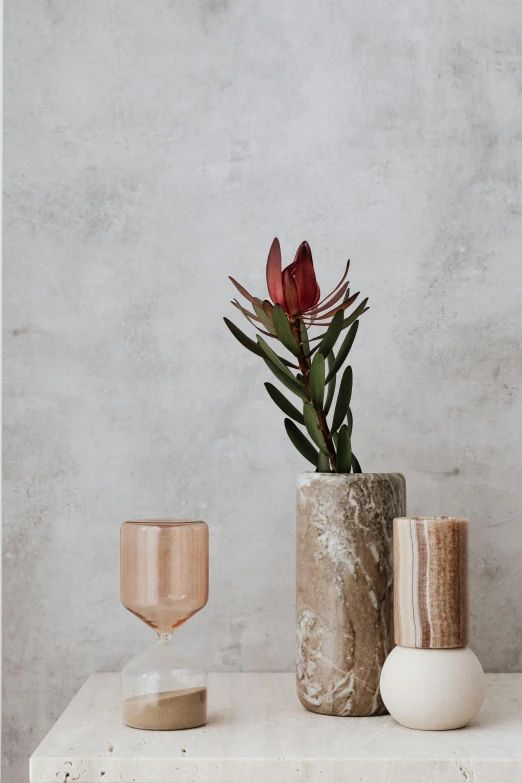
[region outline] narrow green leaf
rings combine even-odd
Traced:
[[[275,335],[276,333],[271,319],[263,308],[262,304],[262,300],[256,297],[256,301],[258,304],[253,303],[253,305],[256,315],[264,321],[263,325],[271,334]]]
[[[264,339],[259,335],[260,334],[256,335],[258,343],[264,355],[264,358],[268,358],[271,362],[280,368],[287,376],[293,380],[295,380],[295,378],[291,372],[284,363],[282,359],[270,348]]]
[[[349,430],[350,438],[352,437],[353,425],[353,415],[350,407],[349,406],[347,413],[347,422]]]
[[[350,288],[348,287],[345,293],[345,295],[343,299],[343,303],[347,301],[350,297]]]
[[[339,431],[338,441],[337,458],[336,463],[338,473],[349,473],[351,470],[352,455],[351,448],[351,441],[347,425],[342,425]]]
[[[333,366],[328,375],[326,380],[327,384],[331,378],[341,367],[348,355],[353,343],[358,329],[359,323],[357,320],[351,327],[340,348]],[[260,339],[258,335],[258,340]]]
[[[309,379],[312,399],[315,409],[318,411],[322,410],[323,406],[325,385],[325,357],[320,353],[316,353],[312,362]]]
[[[339,390],[332,423],[332,430],[337,431],[342,423],[345,416],[348,412],[352,393],[353,377],[351,365],[344,370]]]
[[[222,320],[224,320],[229,329],[239,342],[258,356],[265,358],[266,354],[261,349],[261,347],[248,337],[232,322],[227,317]],[[295,365],[271,351],[278,360],[287,367],[298,369],[296,365]],[[269,346],[267,346],[270,350]]]
[[[302,455],[306,459],[316,467],[318,463],[318,453],[306,437],[290,419],[286,418],[284,421],[285,428],[289,438],[295,447]]]
[[[337,452],[338,442],[338,432],[332,432],[332,439],[336,450]]]
[[[258,344],[248,337],[232,322],[227,318],[223,319],[226,324],[228,328],[235,337],[242,345],[255,354],[259,356],[263,357],[263,353]]]
[[[336,383],[336,376],[334,375],[331,380],[328,384],[328,389],[326,401],[324,411],[325,415],[328,415],[332,404],[335,391]],[[328,355],[327,359],[329,372],[333,366],[335,359],[335,355],[332,350]]]
[[[282,371],[280,367],[265,357],[264,358],[265,363],[278,380],[282,383],[291,391],[304,401],[309,401],[308,393],[305,385],[301,383],[295,378],[291,374],[289,375]]]
[[[328,450],[324,442],[323,437],[319,429],[316,413],[311,403],[308,402],[304,404],[303,410],[305,425],[309,434],[313,441],[324,454],[328,456],[329,454]]]
[[[327,473],[331,472],[330,469],[330,464],[329,459],[326,455],[319,451],[318,457],[317,468],[317,472],[323,473]]]
[[[318,350],[326,359],[334,347],[336,340],[337,340],[342,329],[344,317],[343,311],[339,310],[335,315],[332,320],[319,346]]]
[[[362,470],[360,464],[357,459],[353,452],[352,453],[352,469],[353,473],[362,473]]]
[[[310,350],[308,334],[306,328],[305,324],[301,321],[300,328],[300,333],[302,345],[303,352],[306,358],[308,366],[310,366],[310,360],[308,357]]]
[[[278,338],[283,345],[292,353],[296,356],[300,356],[301,352],[285,312],[280,304],[275,304],[273,310],[273,323]]]
[[[367,303],[369,298],[366,298],[353,312],[351,315],[344,319],[342,328],[344,329],[346,328],[356,321],[366,308]]]
[[[274,402],[285,414],[299,423],[299,424],[304,425],[304,418],[302,414],[274,385],[267,381],[264,385],[271,398]]]

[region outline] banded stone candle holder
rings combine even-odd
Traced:
[[[469,523],[467,519],[451,517],[394,518],[393,527],[394,555],[394,635],[396,646],[384,664],[380,684],[382,698],[391,715],[400,723],[410,728],[428,730],[445,730],[459,728],[467,724],[478,713],[484,698],[484,675],[480,662],[468,646],[469,628],[469,599],[468,554]]]

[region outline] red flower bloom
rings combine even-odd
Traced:
[[[310,246],[306,241],[301,243],[291,264],[282,270],[281,252],[279,240],[275,238],[272,243],[266,265],[266,274],[268,289],[272,302],[254,297],[239,283],[234,278],[230,278],[237,289],[253,306],[254,312],[247,310],[235,300],[231,303],[236,307],[265,335],[275,338],[272,321],[272,312],[274,304],[279,304],[288,315],[291,322],[300,319],[306,327],[315,324],[324,327],[328,325],[329,320],[340,310],[346,310],[351,306],[359,294],[345,297],[349,283],[345,282],[349,268],[349,260],[341,282],[320,302],[320,291],[316,278]]]
[[[287,313],[294,316],[304,313],[316,305],[320,297],[320,291],[316,278],[310,247],[306,241],[301,243],[298,249],[293,262],[282,271],[281,250],[279,240],[274,238],[268,257],[266,269],[267,284],[270,296],[274,304],[279,303]]]

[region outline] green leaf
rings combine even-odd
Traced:
[[[312,362],[309,379],[312,399],[315,409],[318,411],[322,410],[324,398],[325,380],[325,357],[320,353],[316,353]]]
[[[338,432],[332,432],[331,436],[336,450],[337,450],[338,444]]]
[[[308,401],[309,398],[306,386],[291,375],[289,375],[282,371],[280,367],[265,357],[263,357],[265,362],[268,367],[278,380],[282,383],[291,391],[304,401]]]
[[[319,346],[318,351],[326,358],[329,356],[342,329],[344,317],[344,312],[340,309],[333,318]]]
[[[353,473],[362,473],[362,470],[360,464],[357,459],[355,455],[352,453],[352,469]]]
[[[336,376],[334,375],[328,385],[328,389],[326,401],[324,411],[325,415],[328,415],[333,399],[335,391],[336,383]],[[333,366],[335,359],[335,355],[332,350],[328,355],[327,359],[329,372]]]
[[[347,425],[342,425],[339,431],[337,455],[336,465],[338,473],[349,473],[351,470],[352,455],[351,448],[351,441]]]
[[[263,308],[262,304],[262,300],[256,297],[258,304],[252,303],[256,314],[263,321],[263,325],[271,334],[275,335],[276,333],[272,321],[268,315]]]
[[[348,412],[352,393],[353,378],[352,369],[349,365],[345,370],[343,374],[337,398],[332,424],[332,430],[337,431],[342,423],[345,416]]]
[[[223,318],[224,321],[231,332],[242,345],[255,354],[259,356],[263,357],[263,353],[258,344],[248,337],[232,322],[227,318]]]
[[[245,347],[260,357],[265,358],[266,355],[258,344],[252,340],[246,335],[232,322],[228,318],[224,318],[226,325],[239,342]],[[287,367],[296,367],[293,365],[285,359],[276,355],[265,342],[265,345],[268,349],[279,361],[279,362]],[[288,371],[291,376],[292,374]]]
[[[286,418],[284,421],[285,428],[289,438],[295,447],[302,455],[306,459],[316,467],[318,463],[318,453],[306,437],[290,419]]]
[[[343,321],[343,330],[349,326],[356,321],[366,308],[367,303],[369,298],[366,298],[356,309],[355,311]]]
[[[333,366],[329,372],[326,381],[328,383],[342,365],[347,357],[351,348],[358,330],[359,323],[357,320],[350,329],[343,342],[340,348]],[[260,339],[258,335],[258,340]]]
[[[350,437],[351,439],[353,428],[353,415],[350,407],[349,406],[347,413],[347,422],[349,430]]]
[[[259,346],[264,354],[264,358],[268,358],[271,362],[280,368],[287,376],[293,380],[295,380],[295,378],[291,372],[284,363],[282,359],[271,349],[263,338],[259,335],[260,334],[256,335]]]
[[[308,366],[310,366],[310,360],[308,357],[310,350],[308,334],[304,322],[301,321],[300,328],[300,332],[302,347]]]
[[[299,346],[293,333],[288,319],[284,310],[280,304],[275,304],[273,310],[273,323],[278,338],[283,345],[292,353],[298,357],[301,353]]]
[[[318,457],[317,468],[317,472],[323,473],[327,473],[331,472],[329,458],[321,452],[319,452]]]
[[[319,429],[316,413],[311,403],[306,402],[303,408],[304,419],[306,428],[310,436],[316,445],[327,457],[329,454],[328,450],[324,442],[323,437]]]
[[[277,406],[288,416],[298,422],[299,424],[304,425],[304,418],[301,412],[296,408],[292,404],[274,385],[267,381],[264,385],[268,393]]]

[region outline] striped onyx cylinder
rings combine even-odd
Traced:
[[[464,647],[468,644],[469,622],[468,551],[468,519],[445,517],[423,518],[394,518],[394,625],[395,643],[402,647],[439,649]]]
[[[458,729],[470,722],[478,712],[483,702],[485,691],[483,670],[477,657],[468,646],[468,520],[448,517],[421,518],[394,518],[394,620],[396,645],[387,658],[382,669],[380,687],[383,703],[396,721],[412,729],[433,731]]]

